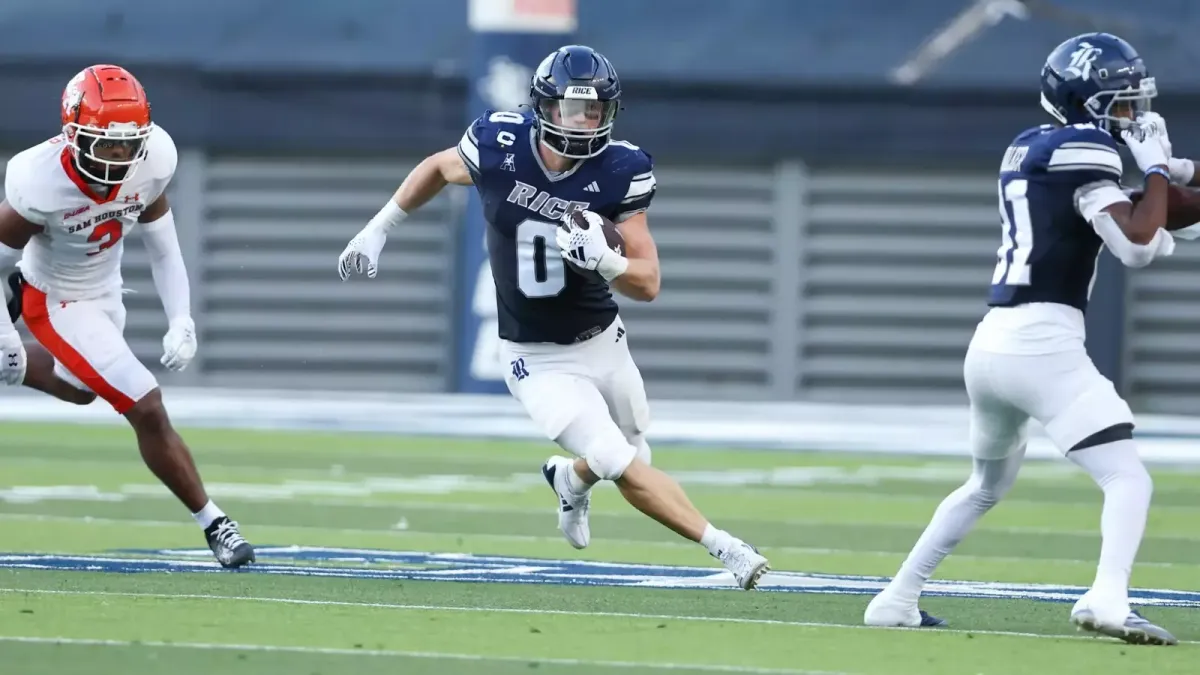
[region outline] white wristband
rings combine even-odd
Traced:
[[[383,207],[368,223],[368,229],[376,229],[381,231],[386,234],[406,219],[408,214],[396,203],[394,199],[389,199]]]
[[[598,263],[596,270],[607,282],[611,282],[615,278],[624,274],[627,270],[629,263],[628,259],[614,252],[609,252],[604,255]]]
[[[1171,182],[1178,185],[1189,185],[1194,177],[1195,171],[1195,165],[1193,161],[1189,159],[1172,158],[1168,160],[1168,164]]]

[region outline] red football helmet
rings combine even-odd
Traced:
[[[130,179],[146,156],[146,142],[153,130],[148,99],[142,86],[134,76],[122,67],[111,65],[93,65],[81,71],[69,81],[62,95],[62,126],[76,169],[88,180],[107,185],[118,185]]]

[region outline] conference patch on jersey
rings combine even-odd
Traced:
[[[121,573],[243,573],[337,578],[567,585],[572,586],[608,586],[677,589],[734,590],[731,574],[719,568],[560,560],[450,553],[405,552],[363,549],[288,546],[257,548],[259,563],[235,572],[222,571],[207,549],[119,550],[109,555],[0,554],[0,569],[30,569]],[[1052,602],[1073,602],[1087,589],[1074,586],[963,581],[936,581],[930,583],[924,595],[971,598],[1022,599]],[[761,580],[761,591],[858,595],[871,595],[883,588],[887,578],[794,572],[770,572]],[[1134,588],[1129,595],[1134,605],[1200,607],[1200,592]]]

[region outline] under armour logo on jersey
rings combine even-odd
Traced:
[[[511,153],[507,153],[502,163],[500,169],[508,171],[515,172],[515,155]]]
[[[1079,48],[1071,54],[1071,60],[1066,70],[1070,73],[1084,79],[1089,79],[1094,62],[1102,53],[1102,49],[1093,46],[1087,42],[1081,42]]]
[[[518,358],[518,359],[511,361],[512,373],[513,377],[518,381],[522,380],[529,375],[529,373],[524,363],[523,358]]]
[[[599,193],[600,189],[597,182],[593,181],[583,188],[587,192]]]

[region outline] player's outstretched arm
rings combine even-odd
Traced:
[[[461,157],[457,148],[450,148],[431,155],[422,161],[404,180],[393,196],[393,201],[406,212],[411,212],[422,206],[438,194],[448,184],[470,186],[473,182],[467,167]]]
[[[339,258],[339,274],[344,282],[353,273],[364,273],[364,262],[368,278],[376,277],[379,256],[386,241],[387,234],[402,222],[408,215],[428,202],[441,192],[449,184],[472,185],[472,178],[457,148],[450,148],[427,157],[411,171],[387,203],[350,242]]]
[[[632,299],[647,302],[654,300],[659,293],[661,281],[660,268],[656,245],[648,227],[646,212],[634,214],[616,225],[625,241],[625,250],[628,266],[623,274],[612,280],[612,287],[622,294]]]
[[[150,205],[139,218],[151,266],[152,278],[168,319],[168,331],[163,340],[164,353],[160,362],[171,371],[182,371],[194,358],[198,349],[195,325],[190,312],[190,286],[173,215],[167,198],[164,193]]]

